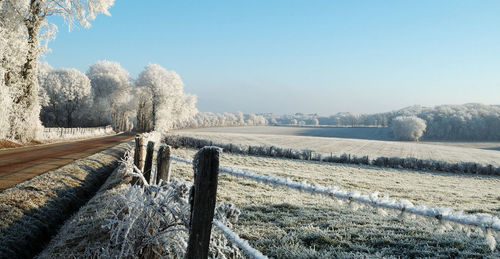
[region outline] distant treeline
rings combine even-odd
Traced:
[[[378,127],[390,127],[393,119],[398,116],[416,116],[426,121],[427,128],[424,134],[423,138],[429,140],[500,140],[500,105],[487,105],[471,103],[473,104],[455,105],[442,105],[433,107],[413,106],[390,112],[383,113],[369,114],[339,113],[327,117],[314,114],[306,114],[298,113],[291,115],[262,114],[268,121],[272,125],[329,125],[355,127],[365,126]]]

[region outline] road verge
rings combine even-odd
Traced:
[[[15,258],[32,257],[42,250],[59,228],[61,224],[92,197],[111,173],[117,166],[119,160],[128,148],[129,144],[123,143],[85,158],[77,160],[67,165],[43,174],[5,190],[0,193],[0,258]]]

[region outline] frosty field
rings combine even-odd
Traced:
[[[340,155],[344,153],[373,157],[385,156],[390,157],[412,157],[424,159],[432,159],[450,162],[475,162],[483,164],[489,164],[500,167],[500,152],[496,150],[500,146],[499,142],[425,142],[427,143],[379,140],[372,139],[384,139],[388,132],[382,128],[330,128],[330,131],[320,128],[315,132],[310,133],[315,128],[281,127],[260,126],[258,127],[216,128],[174,131],[174,133],[220,141],[248,145],[270,145],[299,149],[311,149],[318,152],[331,153],[335,155]]]
[[[468,237],[463,232],[453,231],[440,232],[439,227],[425,222],[421,222],[390,216],[381,216],[372,210],[353,211],[346,205],[340,205],[331,199],[282,188],[278,188],[221,174],[219,178],[218,201],[234,202],[243,211],[239,221],[235,226],[235,230],[253,246],[268,255],[277,258],[311,258],[341,256],[354,258],[366,255],[372,257],[385,256],[448,257],[487,256],[496,257],[500,255],[497,251],[492,254],[483,239],[474,234]],[[492,177],[387,169],[353,165],[336,165],[315,162],[226,154],[222,154],[221,166],[250,170],[265,175],[288,177],[294,180],[325,185],[335,185],[348,190],[359,190],[366,194],[377,190],[392,197],[404,198],[420,205],[447,207],[468,212],[483,212],[498,215],[500,211],[500,179]],[[192,170],[189,164],[173,163],[173,176],[192,181]],[[173,155],[191,159],[196,150],[190,149],[175,149]]]

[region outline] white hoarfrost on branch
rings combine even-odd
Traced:
[[[92,88],[93,103],[92,124],[96,126],[111,124],[117,132],[132,130],[133,126],[132,120],[135,115],[135,108],[133,102],[132,86],[129,73],[117,62],[105,61],[99,61],[90,66],[86,74],[90,80]]]
[[[78,126],[84,126],[87,118],[86,113],[88,113],[92,103],[90,81],[85,74],[75,69],[60,69],[49,72],[43,81],[42,87],[48,97],[48,103],[43,108],[41,115],[42,119],[47,126],[71,127]]]
[[[158,185],[150,185],[144,181],[142,185],[129,185],[127,175],[143,174],[133,166],[133,152],[128,151],[119,168],[108,179],[101,190],[65,224],[44,251],[37,256],[41,258],[183,258],[186,251],[189,234],[190,206],[189,201],[189,193],[193,183],[182,180],[175,180],[170,183]],[[244,258],[236,245],[232,243],[219,231],[212,231],[209,252],[209,258]],[[232,204],[222,203],[217,205],[214,219],[227,225],[235,223],[240,212]]]
[[[378,191],[371,194],[363,194],[359,191],[348,191],[340,189],[338,186],[330,186],[312,185],[305,182],[298,182],[294,181],[289,178],[282,178],[278,177],[261,175],[250,171],[235,169],[224,167],[219,167],[219,172],[226,173],[237,177],[249,179],[275,186],[281,186],[308,192],[312,194],[321,194],[333,198],[346,200],[355,205],[352,207],[357,207],[356,203],[362,205],[367,205],[376,208],[380,211],[386,209],[399,211],[401,214],[406,213],[435,219],[444,224],[451,226],[452,223],[460,225],[457,229],[464,229],[463,226],[478,228],[482,231],[491,249],[494,250],[497,242],[493,232],[500,233],[500,218],[486,213],[464,214],[463,211],[455,211],[449,208],[441,208],[437,207],[429,208],[424,205],[415,205],[409,201],[404,199],[393,199],[387,196],[380,197]],[[192,163],[192,161],[174,156],[170,156],[173,160],[185,163]]]
[[[177,124],[184,122],[196,114],[197,110],[195,106],[196,102],[196,96],[186,95],[183,90],[184,85],[179,75],[173,71],[168,71],[159,65],[155,64],[149,64],[139,76],[135,82],[135,85],[140,88],[142,93],[138,102],[137,115],[137,129],[140,131],[151,131],[153,130],[162,132],[171,129]],[[152,120],[152,125],[148,122]]]
[[[195,128],[218,127],[223,127],[246,126],[256,126],[267,125],[267,121],[264,117],[260,115],[250,114],[244,114],[240,112],[236,113],[221,113],[217,114],[209,112],[199,112],[188,120],[175,124],[174,128],[178,129],[185,128]]]
[[[64,18],[70,27],[76,21],[84,27],[90,27],[89,21],[95,19],[98,13],[103,13],[109,15],[108,10],[113,4],[115,0],[68,0],[64,1],[54,0],[2,0],[0,4],[0,39],[0,52],[2,56],[2,72],[4,79],[1,88],[8,88],[11,101],[9,107],[9,138],[25,142],[36,138],[41,131],[40,113],[39,90],[37,75],[38,58],[46,49],[46,43],[54,37],[56,26],[47,22],[47,16],[59,16]]]

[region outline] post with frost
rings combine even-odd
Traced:
[[[162,145],[159,149],[157,156],[157,175],[156,184],[158,184],[162,179],[162,182],[166,183],[170,182],[170,161],[171,147],[167,145]]]
[[[139,135],[136,135],[135,140],[135,146],[134,161],[134,165],[140,170],[142,170],[144,162],[143,159],[144,148],[143,145],[143,137]]]
[[[216,202],[216,195],[218,178],[219,160],[221,149],[216,147],[203,147],[196,155],[194,161],[195,174],[194,177],[194,184],[190,199],[191,207],[191,212],[189,238],[186,256],[189,259],[201,259],[208,258],[209,245],[215,206]]]
[[[151,176],[151,172],[153,159],[154,148],[155,144],[153,141],[149,141],[147,145],[146,152],[145,162],[144,167],[143,174],[147,182],[150,183]]]

